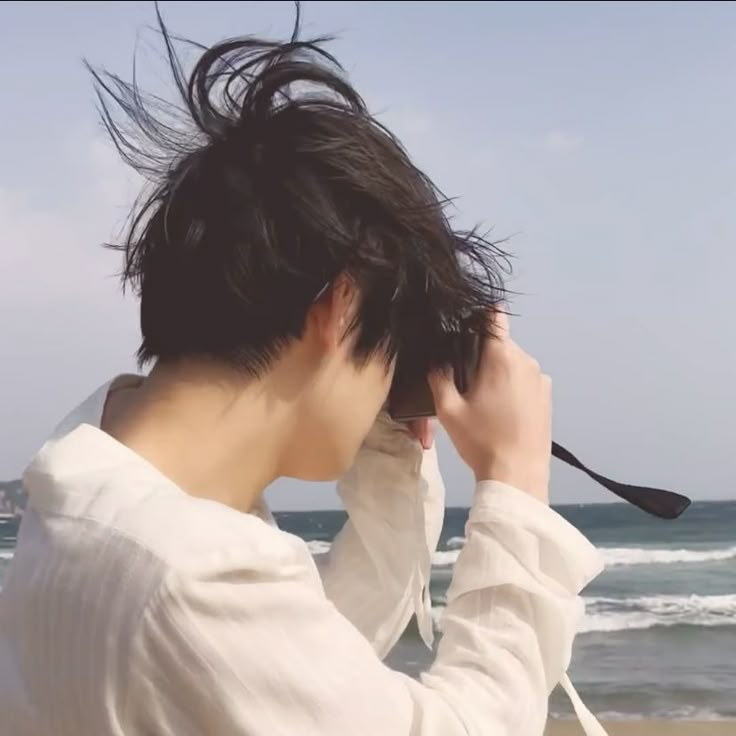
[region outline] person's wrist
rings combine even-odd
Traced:
[[[527,460],[508,456],[510,457],[495,457],[478,464],[474,469],[475,477],[477,483],[484,481],[495,481],[518,489],[533,496],[539,500],[548,503],[548,496],[550,460]]]

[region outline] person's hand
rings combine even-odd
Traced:
[[[542,374],[539,364],[510,339],[507,315],[497,311],[492,318],[494,322],[494,337],[487,339],[482,352],[479,370],[474,383],[464,396],[458,392],[451,374],[435,374],[429,378],[438,416],[462,458],[474,472],[477,480],[496,480],[517,488],[547,502],[551,449],[551,382],[548,376]]]
[[[436,430],[436,421],[432,418],[427,417],[408,421],[407,426],[410,434],[419,441],[423,449],[427,450],[431,448],[433,443]]]
[[[385,406],[378,415],[363,443],[364,448],[396,456],[414,457],[418,442],[423,450],[427,450],[432,446],[434,439],[436,422],[434,418],[423,418],[405,422],[396,421],[389,414]]]

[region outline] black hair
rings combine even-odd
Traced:
[[[123,284],[139,294],[142,340],[138,353],[139,361],[202,357],[224,361],[256,376],[267,370],[284,346],[302,335],[308,309],[323,288],[342,273],[351,276],[360,288],[361,302],[349,331],[355,334],[355,360],[363,360],[380,351],[388,361],[399,355],[399,366],[407,375],[449,365],[452,355],[446,332],[459,328],[485,332],[488,312],[503,300],[502,267],[508,263],[503,252],[477,232],[454,232],[446,211],[448,202],[427,176],[413,164],[398,139],[370,114],[336,59],[322,47],[331,39],[300,40],[299,2],[292,39],[281,43],[247,36],[224,41],[209,48],[193,43],[202,53],[187,77],[175,47],[183,41],[169,34],[156,4],[157,18],[180,103],[172,104],[140,90],[134,71],[131,82],[91,67],[103,122],[122,159],[145,177],[151,187],[134,208],[124,242],[112,245],[124,254]]]

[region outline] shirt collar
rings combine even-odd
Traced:
[[[144,376],[133,374],[122,374],[106,382],[76,407],[62,420],[24,473],[23,481],[33,508],[69,511],[69,506],[74,503],[74,498],[84,494],[85,486],[93,487],[103,474],[109,474],[112,469],[127,473],[126,477],[153,481],[160,487],[168,487],[172,492],[185,493],[180,488],[144,459],[108,434],[100,428],[107,399],[111,392],[120,389],[137,387],[145,380]],[[275,520],[264,500],[260,499],[250,512],[269,525],[276,527]]]
[[[90,496],[109,483],[110,478],[124,478],[132,493],[138,488],[145,488],[154,485],[163,492],[184,493],[175,484],[144,459],[100,429],[82,421],[64,436],[55,435],[46,442],[23,474],[23,483],[27,492],[30,506],[38,510],[65,514],[74,516],[83,514]]]

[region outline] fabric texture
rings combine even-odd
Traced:
[[[565,675],[583,607],[579,592],[602,568],[601,557],[583,536],[550,508],[516,489],[488,480],[477,485],[466,531],[467,542],[456,563],[436,659],[418,681],[390,669],[381,662],[415,613],[423,639],[432,644],[429,593],[430,560],[443,524],[444,490],[434,450],[426,451],[387,418],[379,419],[338,490],[350,518],[318,567],[303,540],[277,529],[265,505],[246,515],[215,502],[189,496],[141,458],[98,428],[109,389],[142,380],[126,375],[102,387],[63,421],[23,476],[30,501],[0,599],[0,733],[4,736],[346,736],[444,736],[491,735],[542,736],[549,692],[561,681],[568,690],[588,736],[605,733],[577,696]]]

